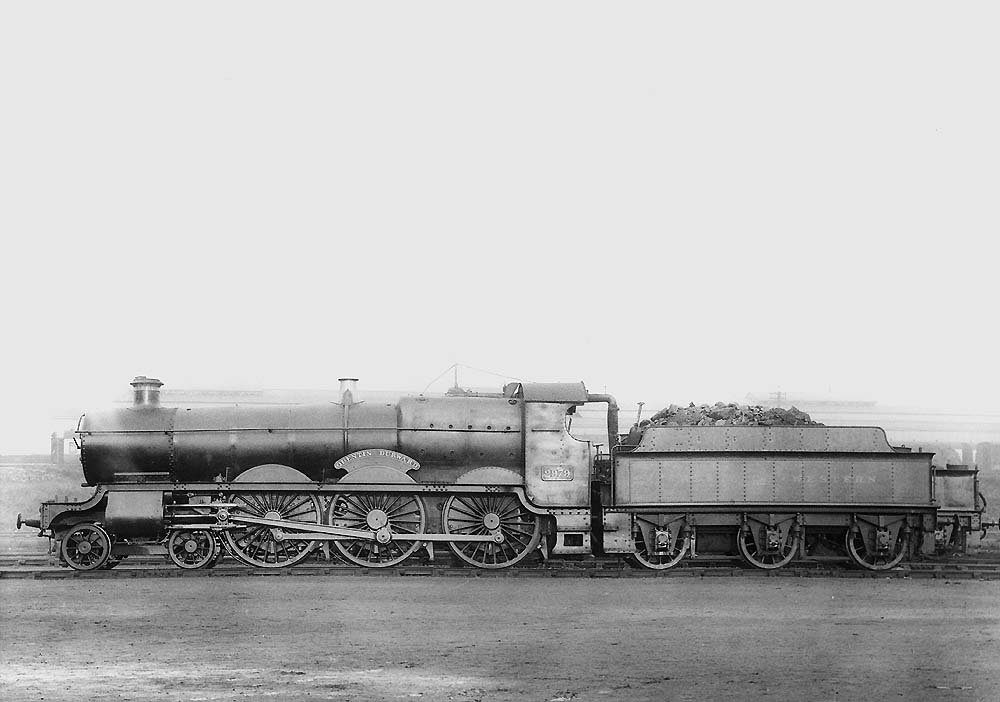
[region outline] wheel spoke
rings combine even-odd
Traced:
[[[390,517],[394,517],[398,514],[394,511],[400,508],[403,498],[402,494],[396,497],[391,504],[387,504],[382,508]],[[388,503],[388,499],[385,501]]]
[[[633,538],[636,551],[631,555],[641,566],[652,569],[663,570],[676,566],[682,560],[688,549],[688,540],[681,530],[684,526],[684,521],[679,519],[669,520],[661,525],[636,517],[634,525]],[[669,550],[659,553],[652,553],[648,551],[644,535],[640,525],[640,521],[650,529],[666,529],[670,531],[671,535]]]
[[[364,523],[367,513],[344,505],[342,508],[338,510],[338,518],[347,518],[351,518],[360,523]],[[350,517],[347,515],[354,515]]]
[[[316,542],[306,538],[276,540],[269,526],[257,525],[248,525],[244,528],[227,530],[222,535],[227,548],[234,557],[246,564],[266,568],[287,567],[300,562],[310,554]],[[321,523],[321,505],[318,497],[307,493],[281,492],[245,492],[234,495],[232,501],[243,504],[243,509],[249,516],[263,517],[270,512],[276,512],[281,520],[298,522],[304,525]]]
[[[259,540],[258,538],[252,551],[249,555],[252,560],[256,559],[264,542],[265,537],[261,534]]]
[[[60,548],[60,554],[63,560],[71,567],[76,570],[93,570],[106,565],[110,562],[112,546],[110,538],[103,528],[95,524],[77,524],[70,532],[63,537]],[[84,543],[87,544],[85,552],[81,552]]]
[[[769,570],[783,567],[792,561],[803,537],[803,530],[801,526],[795,528],[787,521],[781,522],[776,526],[766,526],[762,522],[751,521],[737,531],[736,541],[739,553],[745,563],[757,568]],[[770,529],[778,529],[780,541],[775,551],[768,551],[766,541],[768,537],[766,531]]]
[[[515,536],[509,535],[505,535],[505,539],[506,539],[504,543],[508,543],[512,541],[515,541],[524,548],[530,539],[520,538]]]
[[[240,499],[248,509],[251,512],[256,516],[262,515],[267,512],[267,507],[263,502],[263,498],[258,498],[257,496],[248,493]]]
[[[470,533],[478,533],[476,529],[481,529],[481,526],[477,525],[472,525],[468,526],[461,526],[449,528],[447,532],[452,533],[463,534]]]
[[[306,521],[294,518],[301,517],[311,513],[315,513],[315,509],[313,505],[307,503],[300,510],[283,514],[283,519],[295,521]]]
[[[516,533],[529,536],[534,532],[523,529],[516,529],[509,526],[505,524],[501,524],[501,529],[505,534],[512,533]]]
[[[397,534],[419,534],[424,531],[426,518],[423,503],[419,497],[402,493],[355,493],[344,495],[338,495],[332,500],[328,513],[328,523],[334,526],[372,531],[368,520],[371,513],[377,511],[379,515],[375,524],[383,522],[390,535]],[[373,539],[340,539],[332,542],[335,548],[345,559],[358,565],[369,567],[388,567],[402,562],[422,546],[419,540],[390,541],[382,545]]]
[[[287,514],[295,509],[295,505],[300,505],[308,500],[306,497],[302,495],[294,493],[290,493],[286,498],[281,500],[280,504],[275,509],[283,514]]]
[[[445,503],[442,523],[446,533],[457,535],[490,535],[499,530],[504,540],[499,543],[492,541],[466,542],[449,542],[449,547],[460,559],[474,566],[491,569],[507,567],[520,561],[533,551],[540,538],[540,521],[525,510],[517,498],[510,495],[473,495],[469,496],[453,496]]]
[[[394,523],[399,520],[406,521],[403,517],[406,517],[410,515],[419,514],[419,511],[415,509],[412,509],[405,512],[401,512],[397,515],[387,514],[387,517]]]
[[[521,517],[523,514],[520,509],[520,505],[514,504],[501,513],[498,509],[497,511],[499,516],[502,520],[507,519],[510,515],[515,514]]]
[[[261,526],[253,526],[250,530],[246,532],[240,537],[239,542],[242,546],[247,547],[254,541],[265,528]]]
[[[287,506],[283,506],[279,511],[287,518],[292,514],[295,513],[304,506],[308,509],[312,509],[312,505],[309,502],[308,497],[301,495],[293,495]]]
[[[477,560],[477,555],[480,550],[484,548],[484,544],[480,542],[481,543],[475,543],[471,556],[473,560]],[[485,566],[485,559],[483,563]]]
[[[179,567],[189,569],[211,567],[217,560],[219,556],[219,545],[214,535],[210,532],[202,530],[191,531],[182,529],[172,531],[167,543],[169,559]],[[192,542],[195,546],[194,550],[189,551],[186,546]]]
[[[419,523],[415,523],[413,527],[406,527],[402,525],[393,523],[393,530],[395,531],[402,532],[411,534],[415,534],[419,533]]]
[[[344,512],[357,515],[363,522],[368,512],[360,501],[348,498],[339,506]]]
[[[908,548],[908,540],[897,520],[896,527],[897,531],[891,549],[885,553],[879,553],[876,546],[880,530],[883,534],[891,528],[887,526],[877,526],[874,521],[869,521],[859,518],[857,524],[847,531],[845,540],[848,554],[853,562],[862,568],[870,570],[888,570],[899,564],[906,555]]]
[[[466,516],[475,521],[482,521],[482,513],[474,513],[466,511],[458,507],[457,504],[452,506],[451,510],[457,513],[466,515]]]

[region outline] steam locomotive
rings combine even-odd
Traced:
[[[264,568],[291,567],[318,551],[364,567],[390,567],[401,563],[422,549],[433,559],[435,545],[446,546],[460,561],[483,569],[508,568],[533,555],[626,554],[642,567],[665,570],[685,560],[733,554],[755,568],[776,569],[796,559],[844,558],[869,571],[893,568],[905,558],[933,552],[941,518],[936,492],[946,492],[951,510],[947,519],[965,519],[960,528],[981,526],[974,471],[934,471],[930,454],[892,447],[880,428],[808,426],[684,427],[652,426],[620,436],[614,396],[588,392],[583,383],[510,383],[499,393],[404,397],[395,402],[355,401],[357,379],[342,378],[340,402],[296,406],[189,408],[160,406],[160,380],[135,377],[133,405],[82,417],[76,433],[86,485],[96,490],[85,502],[43,502],[38,520],[22,521],[56,542],[61,562],[80,571],[111,567],[131,554],[163,552],[181,569],[212,568],[224,552],[248,565]],[[608,450],[572,436],[570,420],[578,408],[591,402],[606,407]]]

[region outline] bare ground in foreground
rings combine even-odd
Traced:
[[[190,700],[273,699],[509,701],[624,700],[998,700],[1000,694],[1000,581],[912,581],[895,579],[695,578],[624,580],[538,578],[226,577],[203,578],[0,581],[0,698],[7,700]]]

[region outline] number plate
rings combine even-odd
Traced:
[[[556,465],[558,466],[544,466],[541,470],[541,479],[544,481],[573,481],[573,468],[569,466]]]

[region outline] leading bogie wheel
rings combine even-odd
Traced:
[[[204,530],[176,529],[171,532],[167,545],[168,556],[173,563],[183,569],[195,569],[211,567],[217,561],[220,550],[220,546],[216,537],[211,531]]]
[[[60,554],[63,560],[73,569],[83,571],[90,571],[104,567],[110,561],[112,546],[111,538],[105,530],[96,524],[88,523],[74,525],[63,537],[60,547]]]
[[[398,537],[425,533],[426,517],[423,502],[418,496],[401,493],[346,493],[337,495],[331,502],[327,521],[332,526],[374,532],[376,539],[358,539],[346,538],[333,541],[335,548],[345,559],[359,566],[381,568],[393,566],[403,562],[422,546],[422,542],[416,539]]]
[[[525,508],[517,496],[509,494],[487,494],[483,495],[455,495],[448,499],[443,508],[443,524],[445,533],[453,535],[488,536],[500,535],[499,540],[483,541],[448,541],[449,547],[463,561],[479,568],[496,569],[509,567],[521,561],[538,546],[541,535],[541,519]]]
[[[279,540],[270,526],[248,524],[224,531],[224,539],[228,552],[244,564],[265,568],[276,568],[292,566],[304,560],[316,546],[316,541],[305,538],[292,538],[293,531],[286,531],[286,537]],[[234,515],[243,515],[265,519],[299,522],[304,525],[321,523],[321,507],[318,497],[308,494],[285,492],[239,492],[229,495],[228,500],[238,506],[233,508]]]

